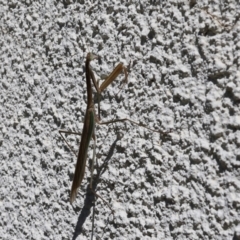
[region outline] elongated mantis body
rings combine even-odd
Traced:
[[[95,121],[99,124],[108,124],[118,122],[128,121],[132,123],[146,128],[151,131],[161,133],[167,133],[152,129],[144,125],[127,118],[121,119],[114,119],[110,121],[104,122],[100,122],[98,118],[95,113],[94,105],[92,93],[91,79],[98,93],[99,94],[108,87],[111,82],[115,80],[118,75],[124,70],[125,78],[124,82],[126,83],[128,75],[126,67],[121,63],[119,63],[108,77],[104,81],[99,87],[92,70],[90,64],[91,61],[97,58],[97,56],[90,53],[88,53],[86,59],[85,65],[86,69],[87,96],[87,106],[84,123],[79,150],[77,157],[77,162],[73,181],[70,196],[70,202],[72,203],[76,199],[77,191],[83,179],[85,171],[87,155],[89,145],[91,138],[94,140],[94,144],[93,159],[94,161],[95,155],[95,147],[96,143],[95,130]],[[92,164],[91,177],[90,187],[92,190],[92,187],[93,161]],[[67,142],[61,133],[71,133],[67,131],[61,130],[59,132],[66,142]],[[100,107],[98,106],[99,116],[100,114]],[[71,148],[68,143],[66,144]]]
[[[88,149],[91,138],[93,138],[95,143],[95,121],[101,124],[95,114],[94,104],[92,96],[92,92],[91,79],[99,95],[100,95],[103,90],[119,75],[122,70],[124,70],[125,76],[125,81],[127,81],[127,73],[126,69],[122,63],[119,63],[112,73],[108,76],[100,87],[99,87],[94,74],[90,66],[90,62],[98,57],[88,52],[85,64],[86,72],[87,94],[87,107],[85,115],[84,125],[79,150],[77,157],[77,163],[76,167],[70,195],[70,201],[72,204],[76,197],[78,187],[79,187],[83,179],[85,170]],[[71,132],[60,130],[60,134],[63,133],[69,133]],[[93,160],[95,157],[95,144],[94,145],[94,153]],[[89,187],[92,188],[92,179]],[[99,108],[99,115],[100,113],[100,105]],[[67,144],[70,148],[72,147]]]

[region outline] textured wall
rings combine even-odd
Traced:
[[[73,1],[6,1],[0,1],[0,165],[0,239],[92,239],[122,239],[240,239],[240,69],[240,5],[239,1],[208,1]],[[68,202],[76,159],[58,133],[58,129],[67,129],[81,133],[86,106],[86,88],[84,62],[88,51],[98,54],[101,58],[91,63],[98,80],[104,74],[108,74],[120,60],[127,66],[131,61],[128,83],[116,97],[122,76],[102,94],[102,120],[125,117],[129,117],[152,128],[166,131],[172,129],[169,135],[158,134],[128,123],[121,123],[96,127],[98,167],[94,174],[100,173],[99,181],[94,181],[97,191],[115,210],[114,217],[104,201],[98,199],[93,207],[94,197],[87,191],[90,175],[88,160],[85,177],[73,206]],[[80,141],[80,136],[69,135],[68,140],[76,152]],[[91,159],[93,146],[91,142],[88,155]]]

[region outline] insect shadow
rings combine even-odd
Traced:
[[[93,189],[95,193],[96,192],[98,184],[100,183],[101,179],[101,177],[107,169],[108,164],[110,160],[111,160],[114,153],[114,149],[116,148],[117,141],[121,140],[119,135],[118,134],[116,139],[111,146],[109,151],[105,159],[101,165],[97,168],[97,172],[96,176],[93,177],[92,188],[91,190],[90,185],[91,184],[88,184],[86,196],[84,201],[84,205],[80,214],[77,222],[72,240],[75,240],[83,231],[83,225],[90,214],[91,212],[91,208],[93,208],[92,232],[92,237],[93,235],[93,231],[95,223],[94,222],[95,214],[95,209],[96,195],[92,192]]]

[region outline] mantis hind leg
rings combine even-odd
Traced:
[[[81,134],[79,133],[69,131],[63,130],[59,130],[59,132],[62,138],[65,142],[69,148],[74,154],[77,158],[77,154],[70,145],[66,139],[63,135],[62,133],[69,134],[80,135],[81,137]]]

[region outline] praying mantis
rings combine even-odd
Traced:
[[[127,83],[128,74],[127,69],[123,64],[124,63],[119,63],[108,77],[104,81],[100,87],[96,80],[93,72],[90,65],[90,62],[99,57],[91,53],[88,53],[86,58],[85,65],[86,72],[87,94],[87,107],[85,115],[83,130],[81,140],[77,157],[77,162],[70,195],[70,203],[72,204],[76,198],[78,188],[80,186],[84,176],[86,164],[88,148],[91,139],[94,139],[93,160],[91,170],[91,177],[90,188],[95,194],[100,196],[94,192],[92,188],[92,182],[93,168],[96,151],[95,123],[102,124],[108,124],[118,122],[128,121],[132,123],[146,128],[151,131],[161,133],[168,133],[166,132],[158,131],[150,128],[144,125],[127,118],[121,119],[114,119],[110,121],[104,122],[100,122],[100,106],[98,100],[98,117],[96,116],[95,111],[93,98],[92,86],[92,82],[99,96],[117,77],[123,71],[125,76],[124,83]],[[61,133],[68,133],[79,134],[63,130],[59,130],[59,132],[71,150],[72,149],[67,142]]]

